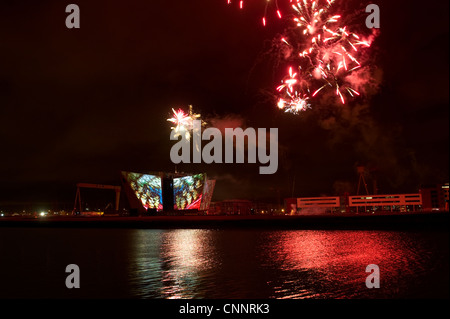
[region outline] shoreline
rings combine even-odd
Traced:
[[[283,215],[279,216],[265,215],[202,215],[180,216],[151,216],[129,217],[107,216],[95,217],[73,216],[23,217],[0,217],[0,227],[48,227],[71,228],[125,228],[148,229],[174,229],[185,228],[189,229],[198,228],[224,229],[235,228],[250,229],[255,228],[278,229],[309,229],[348,230],[353,229],[370,230],[385,229],[400,230],[405,229],[422,230],[449,230],[450,220],[450,213],[446,212],[422,212],[363,214],[334,214],[312,215]]]

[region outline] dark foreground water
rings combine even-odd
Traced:
[[[292,298],[348,299],[359,298],[449,298],[449,232],[398,231],[318,230],[245,230],[183,229],[163,230],[141,229],[8,228],[0,228],[0,298],[227,298]],[[77,264],[80,269],[80,289],[66,289],[65,281],[68,274],[64,270],[68,264]],[[380,270],[380,289],[367,289],[365,282],[368,275],[365,271],[368,264],[377,264]]]

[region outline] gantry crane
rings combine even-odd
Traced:
[[[81,212],[82,211],[81,202],[80,188],[86,188],[105,189],[114,190],[116,195],[115,202],[115,208],[116,212],[118,211],[119,207],[120,194],[121,188],[120,186],[108,185],[95,184],[85,183],[77,183],[77,188],[73,212],[76,212],[77,207],[77,203]]]

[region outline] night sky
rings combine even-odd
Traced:
[[[376,86],[367,96],[350,101],[344,106],[335,101],[321,104],[299,115],[288,114],[278,110],[271,96],[286,70],[271,53],[271,43],[289,24],[272,17],[265,29],[261,23],[265,0],[247,0],[245,10],[239,10],[237,0],[230,6],[223,0],[194,0],[72,1],[37,1],[3,0],[0,5],[0,207],[52,208],[74,202],[76,182],[119,183],[119,171],[175,171],[168,153],[174,142],[169,140],[171,108],[185,108],[191,104],[205,119],[224,126],[231,124],[247,127],[279,128],[279,169],[275,175],[258,175],[259,164],[179,164],[177,170],[187,172],[205,172],[217,181],[213,200],[236,198],[277,202],[285,197],[332,195],[347,191],[355,193],[358,180],[357,165],[365,165],[370,171],[369,181],[375,175],[380,193],[417,192],[421,185],[448,182],[449,142],[448,1],[345,1],[346,12],[353,14],[370,3],[379,4],[381,12],[380,34],[373,43],[371,64],[376,72]],[[75,2],[81,9],[81,29],[66,29],[65,6]],[[364,33],[365,14],[352,22]],[[282,7],[287,1],[279,0]]]

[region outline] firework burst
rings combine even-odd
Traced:
[[[277,87],[277,91],[281,93],[277,103],[278,108],[288,112],[296,114],[309,108],[310,108],[310,104],[308,102],[309,98],[306,94],[302,94],[301,91],[303,82],[298,78],[298,74],[294,72],[292,67],[289,68],[289,76],[284,80],[283,80],[281,85]]]
[[[293,19],[299,32],[295,33],[291,40],[297,45],[291,45],[287,38],[282,38],[283,44],[297,49],[297,54],[293,55],[303,73],[301,77],[309,80],[312,93],[311,98],[328,89],[332,89],[343,105],[346,101],[344,95],[352,97],[361,95],[347,82],[347,77],[355,70],[362,67],[362,63],[357,59],[361,48],[369,47],[370,43],[361,39],[358,35],[350,31],[347,26],[341,26],[341,14],[332,14],[331,10],[335,0],[319,1],[301,0],[292,5],[295,15]],[[298,97],[294,96],[294,100]]]
[[[278,100],[277,105],[279,109],[295,114],[297,114],[310,108],[310,104],[308,103],[309,97],[305,94],[301,94],[296,91],[292,92],[294,93],[288,92],[286,92],[286,94],[287,98],[280,97]]]
[[[290,36],[281,38],[281,47],[289,51],[289,61],[297,63],[297,72],[293,72],[293,68],[289,67],[289,72],[277,87],[278,95],[278,107],[288,112],[297,113],[302,110],[309,108],[308,100],[316,97],[326,91],[334,92],[337,98],[342,104],[346,103],[346,96],[355,97],[361,94],[350,84],[356,80],[353,71],[365,67],[360,60],[363,49],[370,47],[370,41],[366,41],[360,36],[350,31],[348,26],[343,25],[342,17],[343,13],[337,12],[335,5],[336,0],[287,0],[292,10],[287,16],[291,18],[294,23],[293,31]],[[270,2],[274,2],[280,19],[282,16],[277,1],[266,0],[265,14],[263,20],[264,26],[266,22],[265,16]],[[244,2],[240,1],[240,7],[243,8]]]
[[[172,108],[173,113],[173,117],[166,120],[171,122],[176,126],[170,128],[175,131],[175,137],[179,136],[183,134],[187,140],[189,140],[194,127],[194,120],[199,120],[202,115],[193,113],[192,106],[193,105],[189,105],[189,112],[185,113],[182,109],[178,109],[178,111],[176,111]],[[206,125],[206,123],[202,121],[201,125]]]

